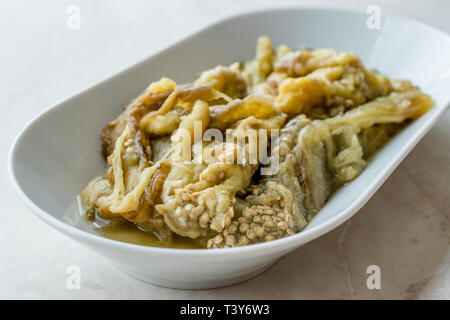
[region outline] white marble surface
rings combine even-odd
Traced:
[[[2,131],[0,138],[0,162],[3,168],[0,176],[0,298],[93,299],[117,299],[212,298],[227,299],[256,298],[267,299],[338,298],[450,299],[449,213],[450,209],[450,113],[446,113],[438,123],[362,210],[343,226],[281,259],[274,267],[258,277],[238,285],[220,289],[200,291],[187,291],[159,288],[131,278],[115,268],[104,258],[60,234],[41,222],[18,200],[9,183],[6,170],[7,149],[18,132],[31,118],[53,104],[91,85],[208,23],[228,15],[250,9],[273,6],[274,1],[199,1],[66,1],[1,1],[0,6],[0,127]],[[378,4],[382,11],[405,15],[434,25],[450,33],[450,1],[277,1],[277,6],[296,5],[337,6],[364,9],[371,4]],[[66,28],[66,7],[76,3],[81,9],[81,30],[71,31]],[[381,267],[381,290],[369,290],[366,286],[366,267],[375,264]],[[67,275],[66,270],[69,265],[79,265],[81,269],[81,290],[69,290],[66,285]]]

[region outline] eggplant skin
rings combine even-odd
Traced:
[[[387,96],[376,99],[338,116],[324,120],[316,120],[302,127],[299,131],[293,130],[286,130],[280,135],[281,145],[286,141],[297,141],[294,147],[285,155],[281,152],[283,160],[276,175],[267,179],[285,186],[296,198],[292,211],[296,225],[296,231],[303,229],[307,222],[313,218],[336,189],[353,180],[363,171],[367,164],[368,159],[385,143],[403,127],[405,121],[417,118],[432,107],[433,103],[430,97],[416,89],[403,92],[394,92]],[[285,128],[292,128],[294,123],[299,123],[303,114],[286,123]]]
[[[407,80],[392,80],[374,71],[366,69],[359,58],[352,52],[339,52],[333,49],[295,50],[283,45],[274,50],[269,37],[263,36],[258,39],[255,57],[247,62],[236,62],[228,66],[220,65],[200,73],[198,78],[190,83],[181,85],[166,77],[152,83],[137,97],[129,103],[118,117],[106,125],[101,134],[102,154],[109,166],[103,177],[93,180],[80,195],[89,220],[96,224],[123,222],[138,230],[154,234],[168,245],[177,239],[194,242],[205,248],[218,248],[242,246],[278,239],[301,232],[325,204],[336,189],[357,178],[366,167],[371,157],[393,136],[410,122],[418,118],[433,106],[433,100]],[[243,155],[247,161],[228,162],[230,156]],[[268,153],[279,155],[277,163],[267,163]],[[222,133],[222,140],[215,136],[203,139],[206,132]],[[261,129],[266,130],[265,134],[254,134]],[[251,147],[257,145],[257,152]]]

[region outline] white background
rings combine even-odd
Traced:
[[[448,111],[368,204],[347,224],[282,259],[277,265],[259,277],[238,285],[221,289],[198,291],[184,291],[159,288],[131,278],[117,270],[104,258],[74,242],[40,222],[16,197],[7,179],[6,160],[11,141],[28,121],[43,110],[147,56],[203,26],[233,14],[260,8],[290,6],[334,6],[364,10],[371,4],[377,4],[383,13],[393,13],[421,20],[450,33],[450,1],[441,0],[413,1],[278,1],[235,0],[209,1],[204,0],[166,1],[64,1],[12,1],[0,0],[0,163],[3,169],[0,174],[0,298],[108,298],[326,298],[449,298],[449,200],[450,120]],[[371,264],[379,264],[382,272],[382,290],[366,289],[366,267]],[[82,278],[80,291],[66,288],[66,268],[70,265],[80,265]],[[65,10],[73,3],[81,8],[81,30],[69,30],[66,25],[68,15]]]

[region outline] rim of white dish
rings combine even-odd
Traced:
[[[249,11],[229,16],[207,25],[187,35],[181,40],[173,42],[157,52],[128,66],[110,76],[83,90],[79,91],[67,99],[63,100],[48,108],[30,120],[14,140],[9,151],[7,166],[9,177],[14,189],[22,201],[42,220],[59,231],[66,235],[98,242],[104,245],[119,247],[123,249],[150,253],[156,253],[172,255],[199,255],[203,256],[214,255],[229,255],[248,252],[254,253],[277,248],[277,247],[287,249],[306,243],[323,235],[337,227],[353,216],[379,188],[408,153],[438,119],[440,114],[445,111],[445,108],[428,119],[426,123],[415,132],[410,140],[412,142],[405,145],[396,154],[393,166],[384,168],[371,183],[372,187],[367,188],[362,191],[357,201],[328,220],[318,225],[288,237],[262,243],[239,247],[211,249],[185,249],[157,247],[135,244],[107,238],[97,234],[88,232],[66,223],[43,210],[28,197],[21,189],[14,174],[14,158],[16,147],[27,132],[40,119],[61,107],[64,102],[68,102],[78,96],[105,84],[115,78],[133,68],[138,68],[140,64],[148,59],[165,53],[165,51],[198,35],[210,28],[216,27],[228,21],[259,13],[272,12],[280,12],[293,10],[302,11],[327,12],[336,12],[361,15],[365,15],[364,11],[355,9],[314,7],[303,7],[299,6],[287,7],[282,6]],[[383,13],[383,19],[401,20],[414,24],[418,27],[440,34],[445,39],[450,42],[450,36],[442,30],[417,20],[395,15]]]

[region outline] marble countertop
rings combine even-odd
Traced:
[[[0,298],[7,299],[215,299],[450,299],[450,234],[449,230],[450,204],[450,112],[446,113],[373,197],[352,219],[337,229],[284,257],[262,275],[241,284],[219,289],[194,291],[159,288],[129,277],[114,267],[108,260],[60,234],[40,221],[17,198],[8,180],[6,169],[7,152],[12,140],[28,121],[46,108],[95,83],[191,32],[220,18],[254,8],[269,7],[273,1],[214,1],[202,0],[180,1],[47,1],[3,1],[0,16],[0,36],[2,43],[0,53],[0,85],[3,89],[0,98],[0,149],[0,162],[4,169],[0,173]],[[365,10],[371,4],[378,5],[382,11],[408,16],[434,25],[450,33],[448,17],[450,1],[418,1],[354,1],[278,1],[276,6],[309,5],[324,6],[331,5]],[[381,273],[381,289],[368,290],[366,268],[371,265],[379,265]],[[81,288],[73,291],[66,286],[69,265],[79,265],[81,270]],[[81,9],[81,29],[72,31],[67,27],[68,7],[73,4]]]

